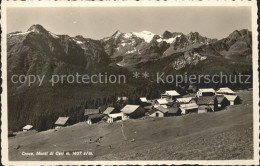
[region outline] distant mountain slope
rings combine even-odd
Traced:
[[[8,70],[8,76],[11,76],[13,74],[22,74],[27,75],[31,74],[38,75],[45,75],[49,76],[53,74],[64,74],[93,72],[109,64],[109,58],[99,41],[84,38],[81,36],[71,37],[67,35],[56,35],[46,30],[40,25],[33,25],[26,32],[22,33],[21,32],[11,33],[7,35],[7,41]]]
[[[118,31],[110,37],[105,38],[100,41],[113,62],[120,66],[132,67],[140,63],[143,63],[149,61],[154,61],[168,56],[172,56],[179,55],[179,53],[183,53],[185,56],[185,60],[189,62],[186,64],[197,64],[197,62],[207,59],[207,56],[212,56],[221,57],[221,56],[225,59],[233,60],[237,60],[244,57],[247,61],[251,61],[251,51],[252,39],[251,32],[247,30],[242,30],[240,31],[235,31],[226,38],[220,40],[214,39],[210,39],[206,37],[201,36],[198,32],[192,32],[187,35],[180,33],[166,31],[160,36],[147,31],[145,31],[138,33],[134,32],[128,33],[122,33]],[[177,59],[176,66],[175,64],[174,69],[179,69],[185,67],[185,65],[183,62],[179,67]],[[194,60],[194,62],[190,62]]]

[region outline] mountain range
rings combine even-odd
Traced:
[[[207,38],[202,36],[197,32],[192,32],[186,35],[182,33],[165,31],[161,36],[148,31],[124,33],[117,31],[111,36],[100,40],[94,40],[80,36],[71,37],[67,35],[57,35],[50,32],[40,25],[33,25],[25,32],[16,32],[8,34],[8,71],[19,74],[22,70],[24,74],[29,74],[26,72],[46,73],[48,69],[53,69],[55,73],[65,72],[71,70],[95,71],[102,67],[110,65],[115,65],[128,68],[134,67],[148,62],[152,62],[171,57],[176,57],[174,61],[169,61],[166,65],[170,64],[175,71],[185,67],[190,64],[194,65],[211,57],[222,58],[228,61],[242,62],[244,60],[251,63],[252,57],[252,33],[247,30],[234,31],[228,36],[220,40]],[[42,70],[36,71],[38,67]]]
[[[132,71],[148,71],[151,75],[156,72],[175,73],[215,74],[219,72],[228,73],[248,71],[252,71],[252,32],[245,29],[241,30],[236,30],[224,39],[212,39],[202,36],[197,32],[191,32],[188,34],[166,31],[160,35],[147,31],[125,33],[118,31],[108,37],[98,40],[87,38],[79,35],[74,37],[67,35],[58,35],[47,30],[42,26],[37,24],[32,26],[25,32],[15,32],[7,34],[7,66],[8,88],[8,102],[9,124],[13,130],[18,130],[23,125],[30,123],[41,126],[37,128],[44,129],[49,128],[57,116],[70,114],[70,108],[83,103],[84,107],[86,99],[108,96],[115,96],[122,92],[126,94],[132,93],[137,93],[136,88],[144,89],[143,87],[148,88],[149,82],[136,82],[132,81]],[[128,76],[129,83],[125,85],[75,85],[71,87],[64,85],[55,88],[47,86],[48,80],[40,87],[34,86],[30,87],[25,83],[15,84],[11,83],[11,77],[13,74],[24,75],[45,75],[46,78],[51,78],[53,74],[65,75],[78,73],[81,74],[94,74],[92,73],[105,72],[113,74],[124,74]],[[150,90],[154,88],[152,85],[150,89],[137,95],[149,96],[151,94]],[[167,88],[164,86],[158,89]]]

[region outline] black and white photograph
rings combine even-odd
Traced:
[[[203,160],[207,165],[240,164],[253,165],[259,163],[259,126],[258,65],[256,1],[239,2],[235,1],[226,1],[221,3],[184,1],[179,2],[190,6],[178,5],[167,2],[145,2],[119,3],[95,2],[77,2],[73,3],[64,1],[54,2],[28,2],[4,1],[1,8],[2,44],[2,113],[2,159],[7,163],[45,164],[50,163],[65,164],[69,161],[75,164],[94,163],[104,164],[114,161],[122,164],[158,162],[165,164],[203,164]]]

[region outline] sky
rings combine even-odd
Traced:
[[[166,30],[173,32],[180,32],[187,34],[190,32],[198,32],[203,36],[220,39],[226,37],[235,30],[247,29],[251,31],[251,11],[250,7],[107,7],[57,8],[37,7],[39,8],[7,8],[7,32],[23,31],[24,33],[32,24],[40,24],[46,29],[56,34],[67,34],[71,36],[81,35],[88,38],[101,39],[110,36],[117,30],[124,33],[133,32],[149,31],[154,33],[160,35]]]

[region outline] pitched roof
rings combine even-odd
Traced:
[[[126,105],[125,107],[121,109],[121,113],[122,112],[126,114],[131,114],[132,113],[139,108],[139,105]]]
[[[210,92],[215,93],[215,90],[212,88],[203,88],[199,89],[199,91],[204,92]]]
[[[33,126],[31,125],[27,125],[22,128],[25,130],[29,130],[33,128]]]
[[[151,105],[147,106],[145,106],[144,109],[149,110],[153,108],[153,106]]]
[[[168,112],[169,114],[173,114],[177,113],[179,108],[177,106],[173,106],[173,107],[168,108]]]
[[[172,96],[179,96],[180,95],[177,91],[173,90],[169,90],[165,91],[165,94]]]
[[[219,90],[217,90],[217,93],[224,93],[235,94],[235,92],[231,90],[231,89],[227,87],[222,87],[224,88],[219,88]]]
[[[165,99],[158,99],[156,100],[160,105],[163,104],[168,104],[168,101]]]
[[[167,108],[167,105],[163,104],[161,105],[155,105],[152,107],[156,108],[160,106],[165,107],[163,108]]]
[[[55,123],[55,125],[65,125],[69,119],[69,117],[59,117]]]
[[[219,104],[221,104],[224,99],[225,99],[224,95],[220,95],[216,96],[218,103]]]
[[[115,108],[113,107],[107,107],[107,108],[103,113],[103,114],[107,114],[107,115],[111,113],[111,112],[115,110]]]
[[[163,107],[164,106],[160,106],[153,109],[154,110],[159,111],[163,113],[167,113],[168,111],[168,109]]]
[[[197,103],[198,105],[202,105],[206,104],[206,105],[210,104],[214,104],[215,100],[215,96],[201,96],[200,98],[199,96]]]
[[[101,112],[100,111],[99,109],[85,109],[85,111],[84,116],[93,114],[97,114]]]
[[[190,109],[194,109],[198,108],[198,105],[195,103],[191,103],[187,104],[181,104],[180,107],[181,108],[188,110]]]
[[[102,114],[92,114],[88,116],[88,119],[92,119],[103,118],[105,116]]]
[[[177,97],[176,102],[184,103],[187,103],[191,101],[192,99],[192,97],[187,97],[185,98],[178,98]]]
[[[147,102],[147,101],[146,97],[140,97],[141,102]]]
[[[239,96],[235,95],[223,95],[228,99],[226,100],[233,101]]]

